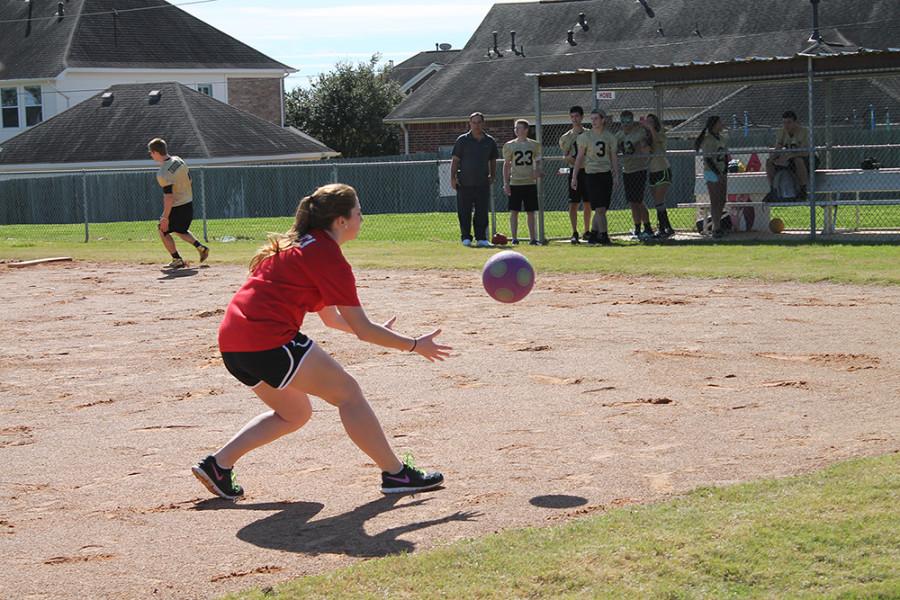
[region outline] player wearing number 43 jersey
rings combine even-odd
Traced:
[[[531,245],[540,245],[536,234],[535,213],[538,209],[537,178],[541,177],[541,146],[534,140],[527,137],[530,126],[528,120],[520,119],[515,122],[514,130],[516,138],[506,143],[503,148],[504,165],[503,170],[504,191],[509,200],[510,224],[513,245],[518,243],[518,215],[523,209],[526,213]]]
[[[610,244],[606,213],[610,206],[615,177],[619,169],[617,154],[618,139],[606,129],[606,112],[596,108],[591,114],[592,129],[584,132],[577,138],[578,154],[574,167],[576,173],[583,165],[586,172],[585,182],[588,202],[595,211],[588,243],[593,244],[600,243],[606,245]],[[571,178],[571,189],[578,189],[578,178]]]

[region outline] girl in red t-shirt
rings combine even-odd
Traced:
[[[193,474],[214,494],[232,500],[244,495],[241,487],[235,483],[232,469],[235,462],[248,452],[302,427],[313,414],[308,395],[317,396],[337,407],[343,424],[351,440],[381,468],[383,493],[407,493],[439,487],[444,477],[438,472],[426,473],[400,461],[389,445],[378,420],[355,379],[330,356],[299,331],[306,313],[316,312],[326,326],[352,333],[365,342],[419,354],[430,361],[447,359],[451,348],[434,342],[441,329],[415,339],[392,331],[393,318],[383,325],[371,323],[358,300],[353,272],[338,246],[357,237],[363,218],[355,189],[345,184],[330,184],[319,188],[300,202],[293,227],[285,234],[271,238],[250,262],[250,276],[231,301],[219,330],[219,344],[225,366],[237,379],[250,387],[270,409],[250,421],[224,446],[192,468]]]

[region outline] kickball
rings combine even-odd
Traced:
[[[769,228],[772,233],[780,233],[784,231],[785,226],[783,220],[779,218],[770,219]]]
[[[496,253],[486,261],[483,269],[482,278],[484,288],[491,297],[500,302],[509,303],[518,302],[527,296],[533,288],[535,277],[534,269],[525,256],[514,251],[508,250]]]

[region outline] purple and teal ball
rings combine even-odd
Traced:
[[[488,294],[497,301],[508,303],[518,302],[527,296],[533,287],[535,279],[534,269],[524,255],[509,250],[498,252],[488,259],[483,268],[482,279],[484,287]]]

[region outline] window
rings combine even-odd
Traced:
[[[208,96],[213,96],[213,84],[198,84],[197,89],[199,92]]]
[[[2,128],[19,128],[18,99],[17,88],[0,88],[0,109],[2,109]]]
[[[24,86],[25,110],[25,123],[27,127],[35,125],[42,121],[42,90],[40,86]]]

